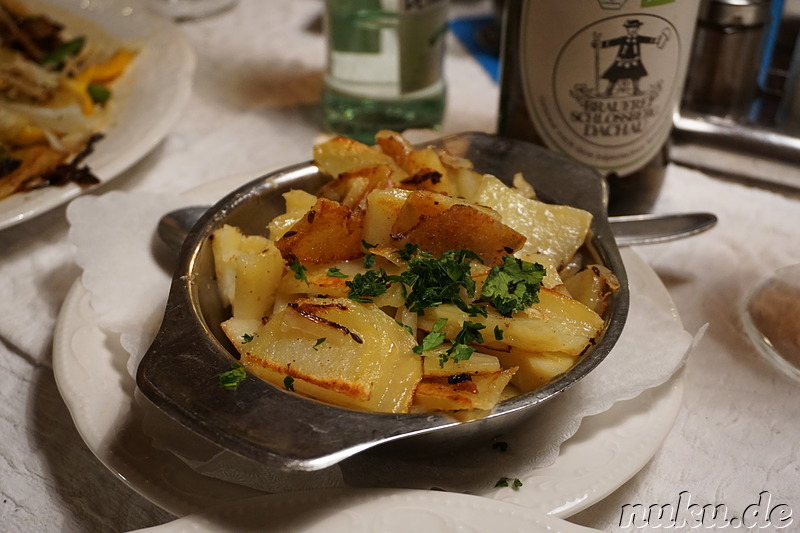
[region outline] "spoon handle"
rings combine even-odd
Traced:
[[[609,221],[618,246],[629,246],[660,243],[696,235],[713,227],[717,221],[717,217],[710,213],[698,212],[666,215],[656,214],[637,215],[609,217]]]

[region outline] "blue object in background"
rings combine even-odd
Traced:
[[[772,0],[770,7],[770,17],[767,23],[764,39],[760,66],[758,76],[758,83],[761,90],[766,92],[770,92],[770,88],[768,82],[768,78],[777,37],[783,14],[784,0]]]
[[[497,25],[496,17],[489,15],[454,19],[449,22],[450,29],[468,51],[479,63],[495,82],[499,81],[500,68],[499,53],[490,50],[478,40],[477,35],[481,30],[488,29],[493,25]]]

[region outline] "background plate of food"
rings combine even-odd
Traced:
[[[190,93],[195,60],[192,50],[177,26],[133,0],[0,0],[0,190],[0,229],[22,222],[64,203],[85,191],[116,177],[151,150],[167,133],[179,115]]]

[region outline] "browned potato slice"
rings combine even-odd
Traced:
[[[393,242],[391,238],[392,229],[411,192],[406,190],[396,189],[379,189],[373,191],[367,196],[364,217],[363,237],[366,242],[384,247],[393,246]]]
[[[503,256],[512,254],[524,244],[525,237],[491,216],[471,206],[456,204],[435,215],[421,217],[418,223],[403,235],[397,235],[397,242],[401,246],[406,242],[418,245],[423,249],[436,254],[455,249],[466,249],[475,252],[486,265],[497,265],[503,262]]]
[[[515,190],[508,187],[495,177],[486,175],[470,201],[481,205],[488,206],[500,213],[504,222],[528,238],[521,252],[527,255],[540,253],[551,256],[560,267],[566,264],[586,240],[592,219],[591,213],[569,206],[548,204],[527,198]]]
[[[472,374],[484,374],[496,372],[502,370],[500,362],[496,356],[478,352],[473,352],[467,360],[456,361],[449,359],[442,364],[439,356],[451,347],[447,344],[444,344],[439,347],[424,352],[423,363],[423,376],[428,377],[446,377],[465,373]]]
[[[426,190],[448,194],[452,194],[448,170],[442,162],[437,151],[431,148],[416,150],[398,133],[392,131],[382,130],[376,136],[376,143],[384,153],[388,155],[408,174],[407,178],[399,180],[399,188]]]
[[[396,185],[393,178],[395,169],[389,165],[375,165],[341,173],[338,177],[321,188],[318,195],[332,200],[338,201],[353,209],[364,209],[366,205],[366,196],[375,189],[391,189]]]
[[[492,353],[507,352],[513,349],[546,352],[562,352],[569,355],[580,355],[603,328],[603,319],[593,311],[581,303],[554,290],[542,288],[539,293],[539,303],[535,303],[526,309],[515,314],[510,318],[499,315],[493,308],[489,308],[487,317],[471,317],[456,307],[448,304],[426,309],[425,314],[419,317],[419,328],[427,332],[439,318],[446,318],[447,322],[442,330],[450,340],[460,331],[465,320],[482,323],[486,326],[483,346],[492,349]],[[491,333],[497,326],[503,333],[503,340],[496,340]]]
[[[363,255],[361,240],[362,230],[362,216],[337,202],[320,198],[311,210],[275,243],[286,261],[298,261],[302,263],[326,263],[353,259]]]
[[[398,180],[405,178],[405,174],[390,156],[360,142],[344,137],[336,137],[326,142],[316,145],[313,150],[313,157],[315,163],[322,173],[327,174],[335,178],[342,173],[378,165],[387,165],[394,167]]]
[[[349,261],[339,263],[309,264],[306,271],[306,280],[297,279],[293,272],[289,271],[283,277],[278,288],[282,295],[291,295],[291,298],[296,298],[300,295],[324,295],[330,297],[346,297],[349,290],[346,285],[347,281],[360,271],[355,264],[351,265]],[[328,269],[334,266],[343,274],[349,277],[345,278],[328,275]]]
[[[397,214],[394,223],[391,228],[390,233],[393,235],[403,236],[415,226],[424,218],[428,218],[437,215],[441,213],[450,207],[458,203],[456,199],[441,194],[423,191],[411,191],[407,196],[405,202]]]
[[[225,305],[231,305],[233,316],[238,319],[259,319],[270,312],[275,301],[275,297],[284,269],[284,262],[279,251],[272,242],[262,236],[254,235],[243,235],[238,228],[226,224],[214,232],[210,237],[214,257],[215,271],[220,295]]]
[[[615,275],[608,269],[602,265],[590,265],[564,282],[571,296],[599,314],[602,314],[607,305],[607,297],[620,287],[619,282]]]
[[[577,361],[579,356],[569,355],[557,352],[534,352],[516,349],[504,353],[496,353],[503,367],[517,367],[517,371],[510,381],[523,392],[529,392],[539,388],[558,376],[569,370]]]
[[[410,334],[376,306],[361,304],[345,299],[301,298],[276,314],[254,334],[250,342],[244,343],[237,337],[231,339],[242,354],[242,362],[249,371],[279,387],[285,387],[287,377],[291,377],[293,391],[338,405],[377,412],[408,412],[416,386],[422,376],[421,358],[411,351],[416,342]],[[226,329],[238,333],[236,327]]]
[[[313,208],[317,201],[317,197],[311,194],[301,190],[294,189],[287,192],[282,195],[286,204],[286,209],[285,213],[276,217],[268,224],[269,236],[272,241],[276,241],[298,221],[306,215],[309,210]]]
[[[459,374],[452,376],[427,376],[422,379],[417,386],[414,398],[414,407],[430,411],[477,410],[490,410],[500,401],[503,391],[513,376],[515,369],[508,369],[490,373],[474,374]]]
[[[412,145],[399,133],[389,130],[380,130],[375,137],[376,145],[380,148],[382,152],[390,157],[401,167],[405,165],[405,162],[409,155],[414,149]]]

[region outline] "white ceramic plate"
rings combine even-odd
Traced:
[[[586,533],[599,531],[570,523],[521,506],[470,495],[442,492],[396,489],[381,489],[363,490],[339,489],[335,490],[291,493],[258,497],[220,506],[200,514],[188,516],[163,525],[141,530],[140,533],[215,533],[245,531],[292,533],[405,533],[411,531],[418,533],[463,533],[495,531],[510,533]]]
[[[249,488],[199,474],[170,452],[154,448],[151,439],[142,431],[142,411],[133,400],[134,383],[126,368],[127,354],[119,345],[118,339],[110,337],[99,327],[90,303],[89,295],[80,282],[76,282],[66,298],[56,327],[54,343],[54,370],[59,389],[82,437],[101,462],[132,488],[159,506],[179,516],[204,510],[215,504],[261,493]],[[616,403],[608,411],[584,419],[578,432],[562,446],[557,461],[548,467],[513,473],[525,482],[521,490],[492,489],[481,495],[491,499],[520,504],[537,512],[567,517],[601,500],[639,471],[659,448],[675,421],[682,399],[681,373],[665,384],[646,391],[633,399]],[[655,274],[633,251],[625,250],[624,256],[634,290],[641,291],[660,308],[667,310],[679,321],[668,295]]]
[[[95,146],[95,151],[85,162],[102,182],[107,182],[117,176],[146,154],[162,140],[177,119],[190,95],[195,64],[194,52],[178,27],[167,19],[147,9],[137,0],[25,0],[24,4],[34,12],[47,12],[55,7],[55,14],[63,14],[59,19],[90,37],[93,25],[124,43],[130,43],[139,51],[134,62],[115,87],[116,107],[104,132],[106,137]],[[73,183],[62,187],[52,187],[11,196],[0,201],[0,229],[12,226],[60,205],[86,191]]]

